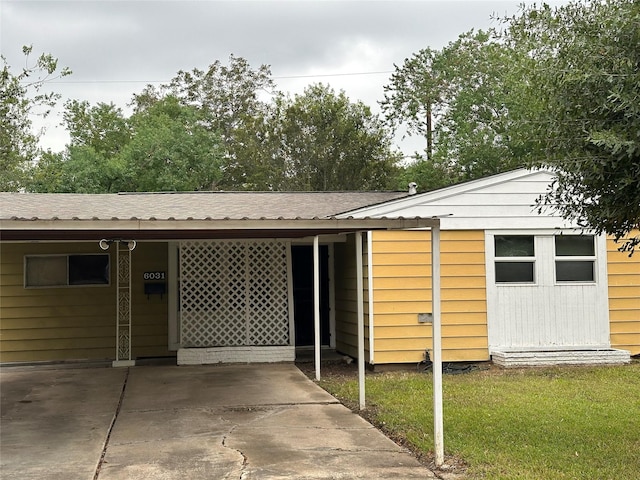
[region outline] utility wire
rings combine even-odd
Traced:
[[[271,78],[275,80],[290,79],[317,78],[332,77],[340,77],[357,76],[374,75],[389,74],[394,72],[390,70],[388,71],[353,72],[345,73],[313,74],[303,75],[292,75],[274,76]],[[170,80],[68,80],[64,81],[48,81],[47,84],[112,84],[135,83],[143,83],[147,84],[166,83],[170,82]]]

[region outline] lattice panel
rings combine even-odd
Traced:
[[[250,345],[287,345],[289,339],[286,251],[286,245],[280,242],[260,241],[188,241],[180,243],[180,292],[181,342],[184,347],[233,346]]]

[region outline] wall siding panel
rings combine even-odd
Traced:
[[[610,329],[611,343],[612,347],[629,350],[632,355],[640,355],[640,256],[637,251],[632,257],[617,250],[618,246],[612,239],[608,239],[607,246],[608,270],[608,282]]]
[[[431,248],[429,231],[378,231],[373,234],[374,307],[375,341],[375,363],[380,364],[417,362],[423,359],[424,351],[432,348],[432,331],[431,324],[418,323],[418,314],[431,312]],[[441,278],[443,350],[443,361],[475,361],[488,360],[484,236],[483,231],[441,231]]]
[[[115,353],[115,253],[111,251],[110,276],[111,284],[107,286],[86,286],[51,288],[24,288],[24,255],[35,255],[89,253],[97,254],[104,253],[95,242],[77,242],[73,243],[4,243],[0,245],[0,286],[2,290],[2,300],[0,304],[0,362],[22,362],[76,360],[112,360]],[[139,243],[133,253],[132,284],[132,357],[169,355],[167,348],[167,297],[155,296],[148,298],[144,294],[143,271],[167,271],[167,246],[163,243]]]

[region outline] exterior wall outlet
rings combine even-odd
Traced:
[[[421,323],[433,323],[433,314],[431,313],[419,313],[418,316],[418,322]]]

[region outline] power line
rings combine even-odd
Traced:
[[[387,71],[353,72],[343,73],[314,74],[302,75],[293,75],[273,76],[273,80],[313,78],[340,77],[374,75],[389,74],[394,72],[389,70]],[[53,84],[121,84],[132,83],[139,84],[141,83],[148,84],[167,83],[171,80],[67,80],[65,81],[51,81],[46,83]]]

